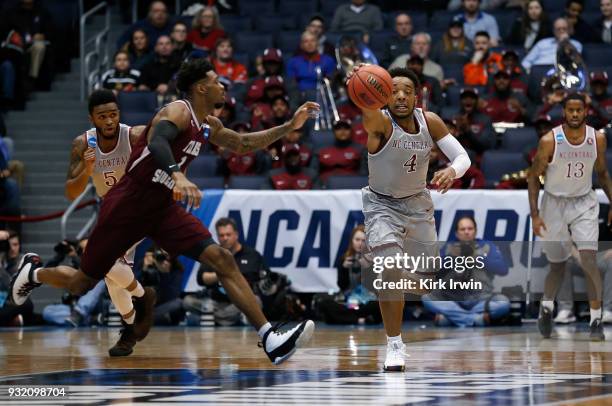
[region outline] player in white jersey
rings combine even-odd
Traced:
[[[438,248],[432,200],[426,186],[430,152],[434,141],[451,162],[450,166],[435,173],[432,182],[437,185],[440,192],[445,193],[456,178],[461,177],[470,166],[470,160],[465,150],[448,129],[439,116],[415,107],[420,86],[418,78],[415,73],[407,69],[397,68],[389,71],[392,77],[392,94],[388,102],[388,109],[382,110],[363,109],[363,124],[368,134],[367,147],[368,151],[369,185],[362,190],[366,232],[366,243],[375,264],[378,259],[407,255],[417,257],[421,255],[437,256]],[[384,371],[403,371],[405,364],[405,348],[401,336],[401,330],[404,302],[404,290],[396,289],[378,290],[380,307],[387,336],[387,348]],[[416,280],[428,274],[431,279],[435,269],[418,269],[415,274],[402,274],[401,270],[386,264],[382,273],[382,281],[397,281],[406,276]],[[409,291],[415,294],[426,294],[426,289],[417,288]]]
[[[592,340],[600,341],[605,339],[602,322],[602,283],[601,274],[596,264],[596,255],[598,247],[598,226],[599,205],[597,197],[592,187],[592,174],[595,169],[600,184],[610,201],[612,188],[606,162],[606,139],[604,134],[585,124],[587,113],[587,104],[584,96],[573,92],[563,102],[564,123],[543,136],[539,142],[537,153],[529,173],[529,199],[534,233],[544,240],[544,251],[550,264],[550,270],[545,281],[544,292],[538,320],[538,327],[543,337],[549,338],[552,332],[554,301],[564,276],[566,262],[571,255],[572,244],[576,245],[581,257],[581,262],[587,284],[587,292],[591,309],[590,336]],[[545,173],[544,192],[540,210],[538,210],[538,199],[540,188],[539,176]],[[608,214],[608,226],[612,220],[612,209]]]
[[[70,162],[65,187],[65,193],[68,199],[73,200],[83,193],[91,177],[97,194],[102,197],[115,185],[124,174],[132,149],[145,126],[130,127],[120,123],[120,112],[114,94],[108,90],[98,90],[93,92],[89,98],[89,118],[94,127],[73,139]],[[109,351],[110,356],[125,356],[130,355],[137,340],[142,340],[148,332],[151,324],[150,316],[144,317],[152,314],[155,301],[155,291],[151,288],[143,288],[134,276],[131,268],[132,267],[136,245],[128,251],[124,257],[117,260],[105,279],[111,299],[122,317],[125,327],[118,342]],[[134,304],[131,298],[135,297]]]

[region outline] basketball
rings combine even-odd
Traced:
[[[392,90],[392,79],[388,72],[382,67],[375,65],[368,65],[362,67],[352,76],[347,85],[349,97],[358,106],[365,109],[379,109],[386,105],[391,94]]]

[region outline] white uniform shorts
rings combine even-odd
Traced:
[[[571,255],[572,242],[580,250],[598,250],[599,227],[598,223],[599,215],[599,203],[595,191],[591,191],[585,195],[576,197],[558,197],[546,192],[544,193],[541,205],[540,215],[546,227],[543,231],[544,251],[549,262],[557,263],[566,261]]]
[[[372,191],[369,187],[364,187],[362,191],[363,211],[365,219],[366,242],[369,251],[375,252],[377,248],[393,245],[398,246],[401,251],[411,256],[423,256],[437,257],[439,253],[439,246],[435,226],[433,203],[428,189],[415,195],[400,199],[383,196]],[[418,271],[429,273],[436,270],[423,270]]]

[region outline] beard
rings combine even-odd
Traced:
[[[567,126],[572,129],[577,129],[584,125],[586,121],[586,118],[585,118],[578,123],[580,124],[575,125],[570,122],[569,120],[567,121],[566,122]]]
[[[119,126],[117,126],[117,128],[111,135],[107,135],[103,130],[103,129],[96,127],[97,134],[99,134],[103,139],[108,140],[112,140],[118,136],[119,130]]]

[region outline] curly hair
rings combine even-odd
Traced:
[[[209,60],[202,58],[196,58],[198,59],[193,59],[183,62],[177,75],[177,88],[183,92],[188,92],[193,84],[200,80],[204,79],[209,71],[214,71],[214,67]]]
[[[420,83],[419,79],[417,75],[413,70],[406,68],[394,68],[390,70],[389,69],[389,73],[392,78],[397,77],[404,77],[410,79],[413,83],[416,89],[420,88]]]

